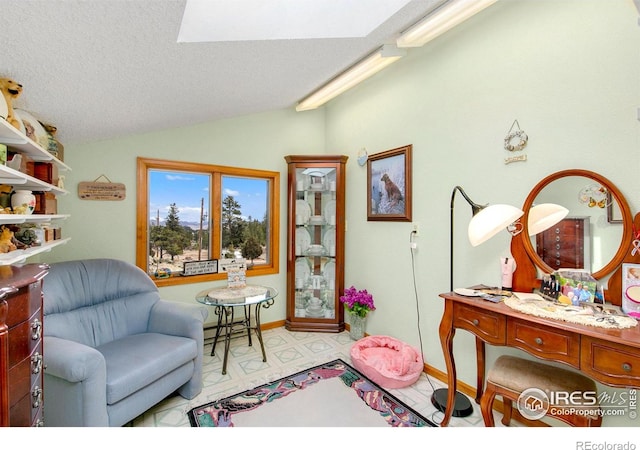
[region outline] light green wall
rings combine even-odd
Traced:
[[[70,214],[63,227],[64,237],[71,237],[69,243],[42,257],[45,262],[98,257],[113,257],[135,263],[136,230],[136,157],[146,157],[277,171],[281,172],[280,213],[280,241],[282,245],[280,252],[280,275],[261,277],[261,282],[274,287],[282,293],[275,305],[262,314],[263,323],[284,319],[286,311],[284,298],[286,277],[286,195],[287,169],[284,156],[288,154],[316,154],[324,152],[324,114],[321,110],[302,115],[292,110],[281,110],[209,123],[75,146],[65,146],[65,163],[73,169],[65,175],[65,187],[70,193],[59,199],[58,211]],[[104,174],[112,182],[125,183],[127,191],[125,200],[117,202],[80,200],[77,195],[77,184],[83,181],[92,181]],[[211,284],[196,284],[161,288],[163,296],[169,299],[193,303],[195,294]],[[208,320],[216,320],[212,309]]]
[[[70,194],[60,200],[59,209],[72,215],[62,229],[71,242],[42,257],[45,262],[90,257],[114,257],[135,262],[135,157],[144,156],[281,171],[281,273],[260,280],[281,290],[279,301],[263,315],[263,322],[285,319],[286,245],[286,154],[338,153],[347,155],[347,195],[346,284],[372,291],[377,308],[368,318],[367,333],[389,334],[419,346],[418,319],[426,363],[445,371],[437,330],[443,309],[438,294],[449,290],[449,207],[452,188],[460,184],[475,202],[522,205],[530,189],[544,176],[561,169],[582,168],[599,172],[616,183],[628,199],[633,212],[640,210],[639,124],[636,111],[640,103],[637,12],[630,0],[503,0],[421,49],[411,49],[406,57],[319,110],[300,113],[291,110],[270,112],[194,126],[65,148],[65,160],[73,169],[65,180]],[[371,154],[409,144],[413,144],[413,220],[419,224],[418,246],[413,259],[409,247],[410,223],[366,221],[366,169],[356,164],[357,151],[364,147]],[[503,232],[475,249],[466,242],[465,228],[472,214],[459,194],[456,201],[455,286],[500,283],[498,258],[509,254],[509,235]],[[94,180],[102,174],[127,186],[127,199],[122,202],[79,201],[76,194],[77,182]],[[515,119],[528,134],[527,161],[504,165],[503,140]],[[460,379],[475,385],[474,340],[461,330],[453,341]],[[162,288],[164,297],[190,302],[203,285]],[[605,425],[632,425],[623,419],[606,419]],[[501,350],[488,347],[489,364]]]
[[[422,48],[413,50],[382,73],[337,98],[327,108],[327,152],[343,152],[354,159],[362,147],[372,154],[408,144],[413,144],[413,220],[419,224],[418,246],[413,260],[409,246],[410,223],[366,221],[366,168],[350,163],[347,173],[348,230],[346,241],[346,284],[368,289],[374,296],[378,309],[368,318],[367,331],[373,334],[388,334],[419,345],[417,302],[426,363],[445,371],[438,331],[444,304],[437,294],[449,291],[449,216],[452,189],[459,184],[476,203],[505,203],[521,206],[538,180],[560,169],[579,168],[597,171],[614,182],[626,196],[634,213],[640,208],[639,124],[636,110],[640,103],[640,74],[638,13],[630,1],[556,1],[500,1],[466,23]],[[458,193],[455,204],[455,288],[477,284],[500,285],[499,256],[509,256],[509,234],[502,233],[478,247],[471,247],[465,235],[472,211]],[[459,378],[475,387],[474,339],[462,330],[453,339]],[[515,118],[528,135],[527,161],[505,165],[503,142]],[[502,350],[488,347],[489,364]],[[624,419],[606,420],[605,424],[625,424]]]

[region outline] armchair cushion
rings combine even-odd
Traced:
[[[188,362],[192,364],[197,354],[197,345],[193,339],[155,333],[145,333],[130,336],[102,345],[96,349],[105,357],[107,374],[106,387],[106,398],[107,404],[114,404],[142,388],[153,383],[168,373]]]

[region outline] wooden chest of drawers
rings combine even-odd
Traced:
[[[29,264],[21,266],[0,266],[0,426],[42,426],[43,389],[42,296],[41,282],[48,271],[47,265],[35,264]]]

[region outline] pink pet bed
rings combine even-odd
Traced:
[[[359,340],[351,347],[351,359],[355,368],[374,382],[385,388],[403,388],[416,382],[423,370],[423,361],[421,353],[411,346],[389,336],[373,335]]]

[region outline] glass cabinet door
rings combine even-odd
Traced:
[[[344,197],[344,173],[341,158],[337,161],[312,164],[312,161],[304,161],[290,162],[289,173],[289,229],[290,235],[289,243],[288,280],[288,290],[292,300],[288,305],[288,325],[294,324],[289,329],[319,330],[336,331],[344,326],[342,309],[337,308],[342,287],[343,225],[338,222],[343,213]]]

